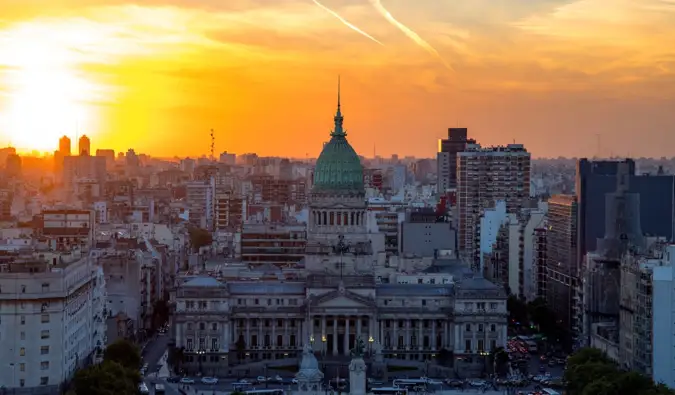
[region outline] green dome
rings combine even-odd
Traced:
[[[338,91],[338,107],[337,112],[334,118],[335,126],[332,132],[330,141],[324,145],[323,149],[316,163],[313,178],[313,192],[364,193],[363,174],[363,169],[360,159],[355,151],[346,138],[347,134],[343,129],[343,117],[341,113],[339,90]]]

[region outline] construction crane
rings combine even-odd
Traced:
[[[215,136],[214,131],[215,130],[211,129],[210,134],[211,141],[210,150],[210,156],[212,161],[215,161]]]

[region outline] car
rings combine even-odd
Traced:
[[[150,391],[148,387],[145,383],[140,383],[138,388],[138,392],[141,394],[150,394]]]
[[[291,380],[292,384],[298,384],[298,380],[295,378],[294,378]]]
[[[274,379],[276,382],[281,383],[283,382],[283,378],[279,375],[276,375]]]
[[[214,377],[203,377],[202,376],[201,381],[202,384],[213,385],[218,383],[218,379]]]
[[[269,379],[271,378],[263,376],[259,376],[256,378],[256,382],[260,384],[271,380]]]
[[[184,377],[180,379],[180,383],[183,384],[195,384],[195,380],[191,378],[185,377]]]
[[[167,378],[167,382],[172,383],[179,383],[181,379],[181,378],[177,376],[174,376]]]
[[[446,385],[456,388],[460,388],[464,386],[464,382],[460,380],[454,379],[447,379],[446,381]]]
[[[482,387],[488,384],[487,383],[487,382],[483,380],[471,380],[469,383],[470,386],[477,387]]]

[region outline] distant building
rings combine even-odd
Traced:
[[[96,152],[96,156],[105,158],[106,162],[106,166],[109,170],[114,165],[115,161],[115,151],[111,149],[97,149]]]
[[[71,139],[66,136],[64,136],[59,139],[59,151],[63,157],[72,155],[71,154]]]
[[[20,177],[22,173],[22,160],[20,156],[16,154],[11,154],[7,156],[5,170],[7,177],[11,178],[16,177]]]
[[[91,143],[89,138],[85,135],[84,135],[79,139],[78,146],[78,152],[80,156],[90,156],[91,154]]]
[[[439,193],[443,193],[448,190],[457,188],[457,158],[459,152],[463,152],[468,144],[475,144],[476,140],[468,139],[468,133],[467,128],[448,128],[448,138],[439,140],[438,144],[437,163],[437,188]]]
[[[530,154],[522,144],[515,144],[484,148],[476,144],[468,144],[463,152],[458,152],[457,167],[457,206],[459,241],[459,249],[464,259],[475,267],[479,266],[480,256],[477,239],[480,233],[480,217],[483,210],[494,206],[497,201],[504,201],[507,213],[518,213],[529,197],[530,179]]]

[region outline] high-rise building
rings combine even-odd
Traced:
[[[553,195],[548,201],[548,224],[546,244],[546,298],[548,306],[553,309],[565,329],[574,325],[572,311],[573,304],[572,299],[579,277],[577,255],[577,206],[576,195]]]
[[[64,157],[66,156],[70,156],[71,154],[71,139],[66,136],[64,136],[59,139],[59,151]]]
[[[635,193],[639,195],[639,214],[642,231],[647,235],[663,237],[671,241],[675,235],[675,175],[635,175],[635,162],[631,159],[620,161],[593,161],[583,158],[577,162],[576,191],[578,206],[577,262],[583,262],[584,256],[589,252],[596,250],[598,240],[603,238],[606,232],[605,225],[607,194],[615,192],[617,184],[617,176],[621,163],[626,164],[630,180],[628,193]]]
[[[22,160],[20,156],[16,154],[11,154],[7,156],[5,170],[6,168],[6,175],[11,178],[12,177],[19,177],[22,172]]]
[[[91,146],[90,148],[91,143],[89,138],[85,135],[84,135],[79,139],[78,146],[78,152],[80,156],[90,156],[91,154]]]
[[[529,196],[530,188],[530,154],[522,144],[513,144],[484,148],[477,144],[467,144],[465,151],[457,153],[457,196],[458,228],[459,236],[458,243],[461,256],[469,263],[478,268],[480,261],[480,255],[478,247],[478,238],[480,234],[480,216],[484,209],[494,207],[495,203],[500,200],[505,201],[507,213],[518,213]]]
[[[47,394],[60,393],[63,384],[72,378],[73,374],[93,357],[97,349],[102,349],[106,344],[105,315],[106,302],[105,278],[102,270],[93,264],[88,257],[80,258],[76,255],[61,256],[52,255],[42,258],[51,262],[18,259],[0,266],[0,306],[2,312],[0,347],[0,357],[5,365],[0,371],[1,393]]]
[[[107,167],[110,168],[114,165],[115,161],[115,151],[111,149],[97,149],[96,152],[96,156],[105,158]]]
[[[467,139],[468,133],[467,128],[448,128],[448,139],[440,139],[438,143],[437,164],[437,189],[440,194],[450,189],[455,189],[457,186],[457,154],[465,150],[467,144],[476,144],[475,140]]]

